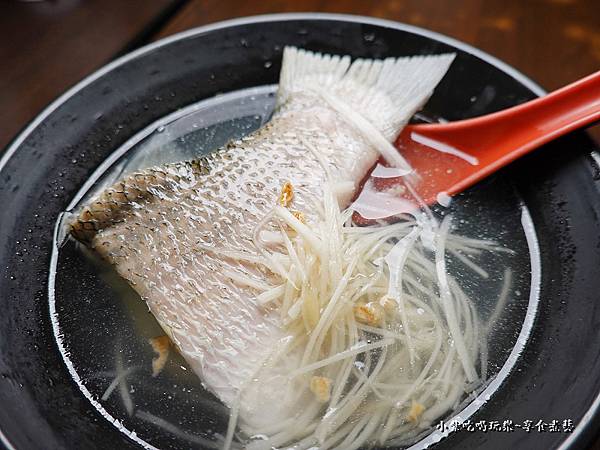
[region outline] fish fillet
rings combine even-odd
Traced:
[[[310,207],[323,195],[322,186],[328,180],[334,180],[340,187],[337,198],[341,207],[346,207],[354,195],[358,183],[382,154],[395,166],[405,165],[399,155],[390,155],[391,144],[411,116],[423,105],[447,70],[455,55],[444,55],[350,61],[349,57],[323,55],[287,47],[284,52],[276,112],[271,121],[258,131],[201,159],[146,169],[128,176],[82,207],[71,226],[71,234],[111,263],[147,303],[148,307],[205,386],[230,407],[239,399],[239,419],[249,429],[262,426],[275,418],[292,417],[299,404],[296,390],[289,383],[282,368],[265,368],[265,362],[288,337],[276,307],[263,307],[257,301],[257,295],[280,282],[277,260],[269,268],[255,262],[262,256],[256,240],[268,242],[268,234],[256,235],[255,231],[277,203],[283,184],[290,182],[294,191],[294,209],[302,212],[309,227],[315,216]],[[270,370],[268,386],[252,387],[252,382],[260,370]]]

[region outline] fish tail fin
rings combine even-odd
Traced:
[[[406,168],[406,162],[392,155],[389,143],[394,141],[406,123],[427,101],[455,58],[455,54],[428,55],[407,57],[389,58],[383,60],[367,59],[357,59],[352,63],[349,56],[325,55],[287,46],[284,50],[278,96],[278,104],[283,105],[299,94],[316,93],[364,135],[374,143],[386,159],[396,166]],[[388,143],[387,147],[382,140]]]

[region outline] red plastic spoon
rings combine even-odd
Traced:
[[[414,188],[428,205],[435,204],[439,199],[454,196],[518,158],[562,135],[600,120],[600,71],[545,96],[511,108],[480,117],[443,124],[408,125],[397,139],[396,145],[421,179],[413,181]],[[402,179],[374,178],[375,188],[380,189]]]

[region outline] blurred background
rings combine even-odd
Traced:
[[[189,28],[236,17],[277,12],[316,11],[366,15],[398,21],[430,29],[472,44],[514,66],[550,91],[600,69],[600,0],[263,0],[254,2],[246,0],[50,0],[32,1],[0,0],[0,144],[0,150],[47,104],[76,82],[116,57],[147,43]],[[597,125],[592,134],[600,139],[600,131]]]

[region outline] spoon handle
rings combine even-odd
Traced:
[[[501,120],[506,122],[510,129],[522,136],[523,142],[514,142],[520,145],[526,144],[530,147],[534,148],[567,133],[600,120],[600,70],[591,75],[540,98],[498,113],[496,119],[490,116],[489,120]]]
[[[546,143],[574,130],[600,120],[600,71],[544,96],[508,109],[476,118],[442,124],[410,125],[403,130],[396,143],[405,157],[418,172],[426,174],[433,162],[417,151],[424,146],[462,157],[453,159],[446,155],[434,163],[447,170],[438,170],[427,183],[420,183],[419,192],[428,204],[434,203],[438,192],[455,195],[515,160]]]
[[[547,95],[508,109],[480,117],[438,125],[415,125],[413,131],[444,143],[453,147],[464,149],[477,158],[483,164],[494,164],[501,161],[501,166],[544,144],[565,134],[600,120],[600,71],[586,77]]]

